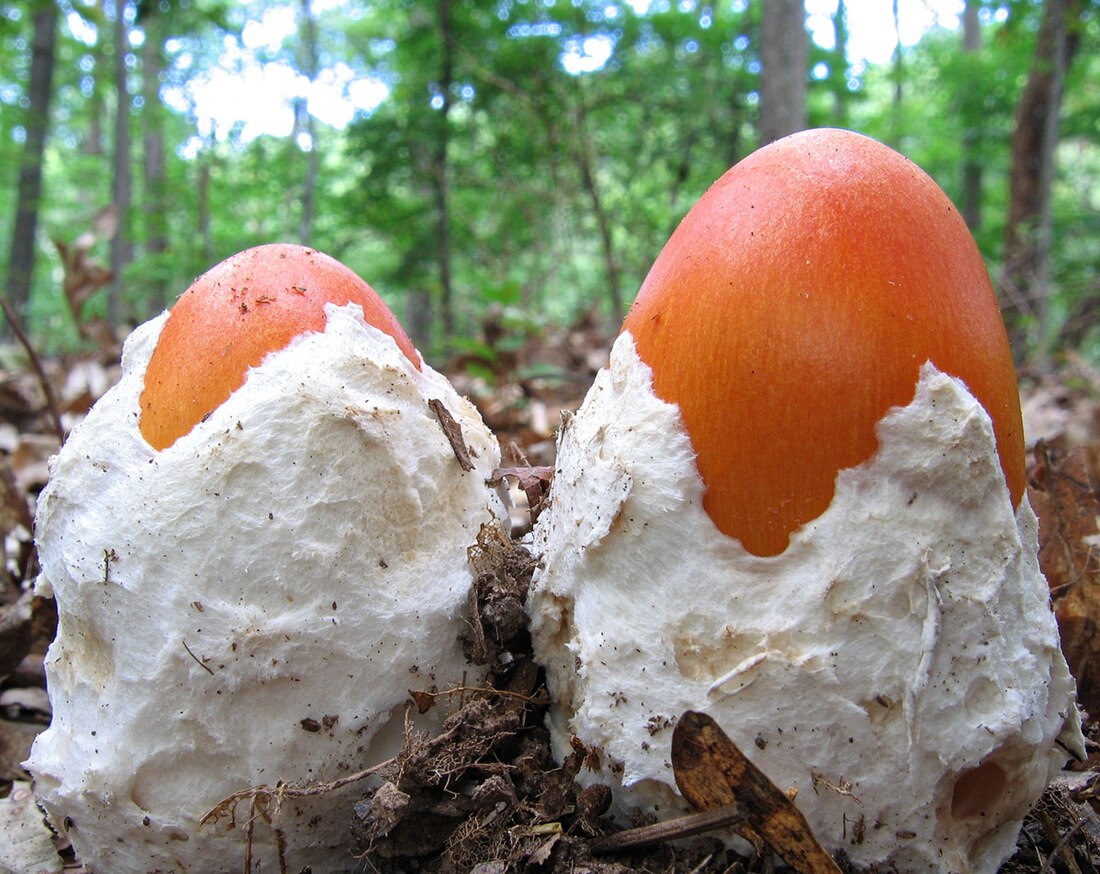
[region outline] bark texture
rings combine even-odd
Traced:
[[[805,25],[805,10],[803,0],[768,0],[763,5],[760,57],[761,61],[760,92],[760,144],[764,145],[776,139],[804,129],[806,125],[806,101],[808,69],[808,37]]]
[[[29,104],[25,125],[26,136],[19,174],[15,217],[9,255],[6,288],[7,299],[17,317],[23,319],[27,311],[35,261],[37,228],[42,187],[42,167],[48,128],[54,66],[58,15],[58,8],[52,1],[40,3],[33,17],[32,57],[28,95]]]
[[[1079,25],[1085,0],[1047,0],[1028,78],[1017,108],[1011,147],[1010,196],[1008,220],[1005,232],[1000,288],[1006,303],[1017,312],[1029,317],[1034,326],[1035,364],[1041,368],[1047,364],[1052,341],[1050,321],[1050,284],[1051,201],[1059,127],[1059,118],[1066,74],[1079,42]],[[1026,346],[1022,329],[1016,325],[1013,338],[1018,357]]]
[[[128,75],[129,31],[128,17],[130,4],[124,0],[116,0],[114,25],[115,81],[117,98],[114,125],[114,137],[112,202],[119,216],[118,230],[111,242],[110,265],[113,277],[109,295],[108,318],[110,325],[117,330],[124,317],[123,291],[124,287],[123,274],[133,257],[130,214],[133,196],[132,191],[130,112],[131,100]]]

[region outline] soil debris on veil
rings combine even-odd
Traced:
[[[366,870],[493,874],[515,872],[616,874],[631,871],[671,874],[767,871],[782,863],[763,845],[742,857],[712,834],[615,853],[594,853],[598,839],[622,829],[604,816],[611,802],[611,790],[601,783],[582,789],[573,780],[584,768],[599,768],[599,755],[579,744],[561,765],[554,761],[544,723],[548,699],[541,672],[533,662],[523,606],[536,560],[498,526],[485,526],[470,554],[478,574],[471,591],[469,628],[461,641],[470,661],[490,668],[486,687],[431,691],[411,689],[411,701],[450,710],[440,735],[426,738],[407,729],[403,751],[379,774],[375,785],[358,800],[353,809],[354,852]],[[1093,807],[1100,802],[1100,784],[1087,762],[1078,773],[1067,773],[1046,791],[1025,822],[1016,853],[1002,869],[1006,874],[1100,870],[1100,819]],[[842,872],[859,872],[840,852],[835,859]],[[652,822],[638,818],[637,827]]]

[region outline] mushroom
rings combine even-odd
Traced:
[[[1084,752],[1075,695],[1036,555],[1036,521],[1025,494],[1022,429],[1012,359],[988,275],[961,216],[934,182],[910,161],[875,140],[841,130],[815,130],[776,141],[729,170],[693,207],[656,260],[612,350],[611,361],[561,435],[553,488],[534,535],[543,562],[528,599],[536,658],[545,665],[553,703],[550,719],[557,754],[567,755],[571,736],[603,753],[604,775],[615,786],[618,815],[682,809],[669,763],[670,727],[688,709],[710,714],[775,784],[797,792],[797,803],[823,844],[862,865],[891,864],[901,871],[993,872],[1012,851],[1023,816],[1071,752]]]
[[[49,818],[93,871],[121,874],[156,870],[239,871],[246,859],[266,870],[342,871],[350,867],[348,825],[356,786],[325,792],[326,785],[395,754],[402,742],[408,688],[446,691],[470,672],[457,641],[471,579],[466,552],[482,525],[505,516],[486,480],[499,462],[496,441],[469,403],[421,359],[394,318],[366,283],[325,255],[300,246],[266,246],[240,253],[199,278],[173,310],[136,329],[125,344],[122,380],[100,400],[55,458],[37,517],[42,592],[56,597],[60,625],[46,662],[54,718],[26,762]],[[451,413],[468,450],[470,470],[464,469],[429,402]],[[418,728],[431,729],[443,708],[435,708]]]
[[[209,270],[179,299],[161,333],[147,368],[141,398],[141,433],[155,449],[164,449],[190,430],[243,384],[248,369],[259,365],[268,353],[284,348],[295,336],[324,329],[326,304],[361,306],[365,322],[391,337],[413,368],[420,369],[420,357],[397,320],[370,286],[346,266],[319,251],[295,245],[269,244],[239,252]]]

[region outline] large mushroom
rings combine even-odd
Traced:
[[[543,563],[529,597],[536,657],[547,667],[556,750],[564,756],[573,736],[599,752],[621,816],[636,807],[666,813],[681,807],[669,761],[670,726],[687,709],[712,715],[779,788],[797,790],[797,803],[824,844],[861,864],[892,864],[900,871],[992,872],[1012,852],[1021,821],[1050,778],[1083,745],[1074,694],[1036,554],[1036,522],[1024,492],[1023,436],[1012,359],[988,274],[961,216],[934,182],[915,165],[879,142],[842,130],[817,130],[791,136],[756,152],[725,174],[688,213],[650,270],[604,370],[562,435],[550,502],[535,531]]]
[[[271,245],[242,252],[200,277],[173,310],[138,328],[125,345],[122,380],[97,404],[54,460],[36,521],[44,591],[55,596],[61,624],[46,661],[53,723],[37,740],[27,764],[49,818],[96,874],[160,871],[225,872],[242,870],[335,872],[351,869],[349,823],[355,789],[321,790],[400,749],[408,688],[447,690],[469,672],[457,640],[471,579],[466,553],[482,525],[498,517],[497,497],[485,484],[498,461],[497,444],[473,407],[424,362],[377,295],[351,271],[319,252],[299,246]],[[449,410],[470,458],[462,465],[437,416]]]

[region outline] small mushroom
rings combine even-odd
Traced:
[[[477,673],[464,660],[458,640],[472,577],[466,556],[482,525],[506,516],[486,481],[500,461],[496,441],[469,403],[423,361],[378,297],[350,271],[313,249],[267,245],[235,256],[198,279],[173,310],[136,329],[125,345],[122,380],[100,400],[55,458],[37,517],[42,592],[56,597],[60,626],[46,663],[54,721],[36,741],[27,764],[49,817],[91,870],[123,874],[152,871],[239,872],[247,859],[267,870],[341,871],[353,866],[347,822],[356,785],[333,791],[330,784],[393,755],[401,747],[411,667],[441,691]],[[465,471],[431,408],[433,399],[450,411],[475,469]],[[446,708],[435,708],[417,727],[430,730]]]
[[[701,710],[716,719],[776,785],[796,791],[797,804],[823,844],[862,865],[887,864],[904,871],[993,872],[1012,851],[1023,816],[1070,753],[1083,751],[1075,694],[1036,557],[1036,522],[1024,492],[1023,436],[1012,359],[986,269],[959,213],[926,173],[885,145],[847,131],[817,130],[791,136],[756,152],[725,174],[688,213],[650,270],[604,370],[561,438],[550,501],[534,532],[542,560],[529,600],[535,653],[547,670],[555,748],[564,757],[572,737],[600,752],[618,812],[682,810],[669,765],[668,715]]]

